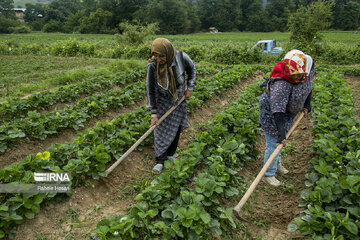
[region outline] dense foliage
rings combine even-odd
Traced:
[[[160,26],[160,33],[170,34],[189,33],[206,30],[210,27],[216,27],[220,32],[231,31],[255,31],[259,32],[276,31],[287,31],[287,23],[291,15],[300,8],[316,1],[292,0],[288,1],[282,0],[273,0],[269,1],[259,0],[252,1],[246,0],[242,1],[238,0],[150,0],[53,0],[49,4],[31,3],[26,4],[25,21],[34,30],[40,30],[48,32],[57,32],[104,33],[117,33],[121,32],[118,25],[123,22],[136,20],[145,24],[156,23]],[[335,1],[323,0],[327,2],[333,2],[332,9],[334,16],[331,27],[340,30],[357,30],[360,25],[359,19],[360,5],[359,1],[353,0],[339,0]],[[0,4],[0,10],[5,18],[14,18],[14,12],[10,9],[14,8],[13,0],[2,0]],[[4,25],[4,19],[0,18],[0,25]]]
[[[313,93],[314,99],[313,107],[314,125],[313,130],[314,142],[313,148],[315,155],[311,162],[311,166],[305,183],[307,187],[301,194],[303,205],[307,206],[303,217],[295,219],[302,233],[307,235],[311,235],[313,239],[348,239],[359,240],[360,216],[360,163],[359,159],[360,153],[359,146],[360,142],[359,133],[359,122],[354,114],[355,109],[350,88],[346,87],[343,75],[333,71],[318,73]],[[292,224],[290,228],[295,227]]]

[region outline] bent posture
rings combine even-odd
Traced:
[[[292,50],[285,55],[284,59],[275,65],[271,73],[270,78],[266,83],[265,89],[260,99],[259,106],[259,123],[265,134],[266,142],[266,148],[264,158],[264,165],[275,149],[277,145],[281,143],[286,144],[286,132],[291,128],[295,116],[301,111],[307,113],[311,111],[311,98],[314,74],[314,68],[313,59],[309,56],[298,50]],[[284,167],[281,162],[281,151],[265,173],[265,180],[270,184],[274,186],[278,186],[282,183],[274,177],[278,169],[283,175],[289,172]]]

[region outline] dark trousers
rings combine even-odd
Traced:
[[[164,163],[167,159],[168,156],[173,156],[176,151],[180,137],[181,126],[179,126],[179,128],[175,137],[173,141],[168,148],[163,154],[158,157],[156,157],[156,160],[157,164],[164,164]]]

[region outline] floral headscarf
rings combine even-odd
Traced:
[[[172,69],[170,65],[176,55],[176,51],[175,49],[168,39],[162,38],[157,38],[152,42],[151,50],[152,54],[156,53],[164,57],[157,63],[157,81],[158,85],[164,89],[169,91],[173,97],[173,100],[176,101],[178,97],[175,80],[174,75]],[[150,62],[155,62],[154,55],[150,60]]]
[[[307,63],[307,58],[305,54],[301,51],[294,49],[293,49],[285,55],[284,59],[276,64],[274,67],[270,76],[270,80],[272,78],[277,78],[279,77],[284,79],[292,83],[301,83],[306,81],[307,79],[308,70]],[[293,75],[297,75],[300,74],[305,74],[302,78],[297,80],[292,78]]]

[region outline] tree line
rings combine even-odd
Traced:
[[[182,34],[206,31],[211,27],[216,27],[220,32],[239,31],[264,32],[281,31],[289,31],[288,24],[290,17],[303,8],[315,2],[320,1],[331,4],[332,18],[329,28],[337,30],[358,30],[360,26],[359,20],[360,16],[360,0],[271,0],[267,1],[259,0],[54,0],[48,4],[26,4],[24,24],[15,23],[15,14],[13,10],[14,4],[13,0],[0,0],[0,32],[11,32],[18,28],[29,28],[36,31],[74,33],[106,33],[113,34],[122,32],[121,23],[128,22],[135,22],[139,24],[157,23],[159,30],[158,34]]]

